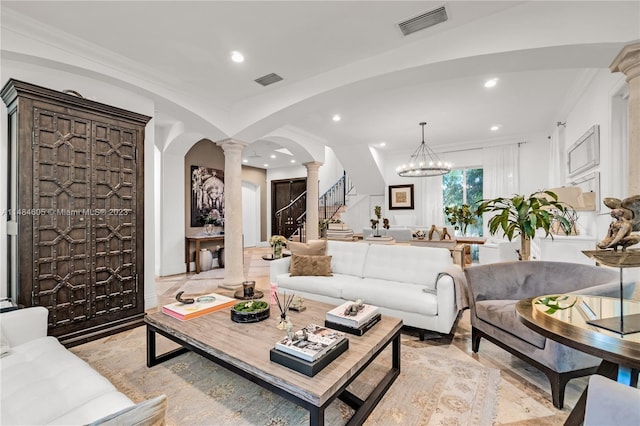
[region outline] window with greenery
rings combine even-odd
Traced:
[[[468,169],[455,169],[443,176],[443,207],[459,207],[466,204],[470,206],[475,210],[476,204],[483,199],[483,168],[470,168]],[[476,224],[468,224],[466,236],[482,236],[483,228],[482,217],[476,217]],[[447,223],[453,229],[454,225]],[[461,234],[460,229],[456,233]],[[447,218],[446,212],[444,217]]]

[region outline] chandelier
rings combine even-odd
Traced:
[[[451,164],[440,160],[432,149],[425,143],[424,136],[424,127],[427,122],[422,122],[418,124],[422,127],[422,142],[416,150],[410,157],[409,163],[398,167],[396,170],[399,176],[406,177],[423,177],[438,176],[446,174],[451,171]]]

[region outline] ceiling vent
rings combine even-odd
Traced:
[[[402,22],[398,24],[404,36],[408,35],[446,21],[448,20],[448,18],[445,7],[441,7],[427,12]]]
[[[277,82],[283,80],[283,78],[275,73],[271,73],[271,74],[266,75],[255,80],[254,81],[262,85],[263,86],[267,86],[269,85]]]

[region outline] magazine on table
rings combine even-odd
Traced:
[[[292,338],[286,337],[276,343],[275,349],[311,362],[320,358],[334,347],[340,342],[346,338],[345,333],[314,324],[310,324],[293,334]]]
[[[349,315],[345,313],[352,305],[356,304],[356,302],[346,302],[341,305],[331,310],[326,313],[326,321],[331,323],[338,324],[353,328],[359,328],[366,324],[374,317],[379,314],[379,308],[376,306],[366,304],[362,304],[362,309],[358,311],[356,315]]]

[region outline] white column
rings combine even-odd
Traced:
[[[324,163],[316,162],[303,163],[307,170],[307,185],[306,208],[306,237],[307,241],[317,239],[319,238],[318,232],[319,214],[319,168]]]
[[[235,289],[240,287],[245,279],[243,267],[243,223],[242,200],[242,181],[241,174],[242,160],[241,156],[243,149],[247,144],[243,142],[231,139],[216,142],[223,150],[225,156],[224,179],[225,227],[224,249],[225,257],[225,270],[222,287],[228,289]]]
[[[640,42],[626,45],[614,60],[610,66],[611,72],[623,72],[626,76],[626,80],[629,86],[629,92],[628,107],[629,119],[628,163],[629,175],[627,196],[631,196],[640,194]]]

